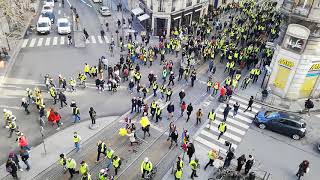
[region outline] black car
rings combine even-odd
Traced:
[[[46,12],[41,14],[43,17],[47,17],[51,20],[51,24],[54,24],[55,20],[55,16],[53,12]]]
[[[259,128],[264,129],[269,129],[276,132],[286,135],[296,140],[298,140],[306,135],[306,124],[302,117],[292,114],[286,112],[270,111],[259,111],[256,115],[254,121],[254,122]]]

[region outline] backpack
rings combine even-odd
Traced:
[[[309,101],[308,106],[309,109],[314,108],[314,103],[311,101]]]

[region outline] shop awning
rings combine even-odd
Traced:
[[[135,15],[136,16],[137,16],[144,13],[144,12],[141,8],[137,7],[139,8],[136,8],[130,11]]]
[[[138,17],[139,21],[143,21],[148,19],[151,17],[147,14],[144,14]]]

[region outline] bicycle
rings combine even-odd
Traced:
[[[152,180],[154,178],[157,171],[157,167],[155,167],[151,170],[152,171],[148,173],[144,179],[145,180]]]

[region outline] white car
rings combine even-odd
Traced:
[[[95,3],[102,3],[103,0],[91,0]]]
[[[110,9],[106,6],[101,6],[99,10],[99,11],[102,16],[111,16],[111,14]]]
[[[38,20],[36,29],[39,34],[50,34],[51,26],[51,21],[48,17],[40,16]]]
[[[54,7],[54,0],[45,0],[44,3],[44,4],[49,6]]]
[[[60,18],[57,20],[58,34],[67,34],[71,33],[71,29],[69,20],[66,18]]]
[[[45,14],[46,12],[53,13],[53,7],[49,6],[50,5],[45,4],[42,9],[41,12],[41,14]]]

